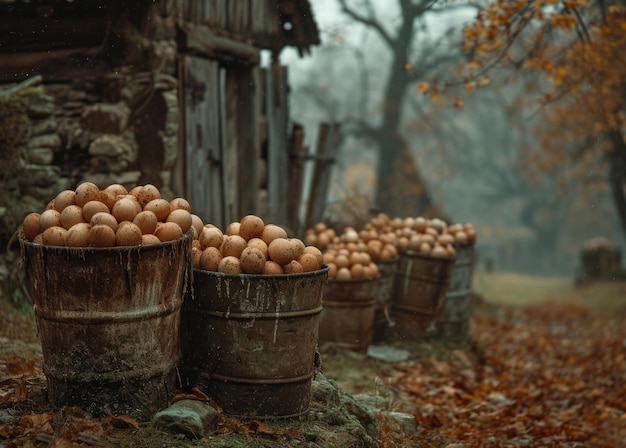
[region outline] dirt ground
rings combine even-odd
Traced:
[[[546,446],[551,447],[621,447],[626,439],[626,297],[608,309],[561,297],[536,301],[527,308],[478,302],[471,323],[471,339],[454,344],[437,341],[386,341],[384,345],[409,352],[408,360],[392,362],[375,359],[328,344],[320,346],[323,373],[344,391],[354,395],[367,394],[380,397],[384,409],[412,414],[419,427],[419,436],[405,435],[390,425],[378,421],[377,447],[401,447],[412,446],[446,448]],[[76,408],[52,409],[47,402],[40,347],[33,318],[4,305],[0,307],[0,447],[121,447],[338,446],[342,444],[307,444],[306,429],[297,422],[242,422],[222,417],[218,435],[195,440],[158,431],[151,426],[123,416],[94,419]],[[290,439],[302,442],[289,445]]]

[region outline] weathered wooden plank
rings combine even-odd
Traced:
[[[290,146],[290,166],[288,184],[288,213],[289,227],[293,230],[295,234],[301,236],[302,232],[300,220],[300,208],[302,201],[302,197],[304,174],[304,159],[303,157],[306,153],[306,149],[303,144],[304,138],[304,127],[298,123],[294,123],[292,127]]]
[[[240,220],[240,216],[238,198],[240,189],[245,187],[240,176],[238,163],[239,161],[239,149],[240,149],[237,114],[238,104],[238,78],[235,70],[220,69],[220,81],[224,86],[223,90],[225,94],[220,102],[223,120],[221,124],[223,145],[224,150],[223,157],[223,172],[225,207],[225,218],[227,224],[231,222]]]
[[[180,24],[181,36],[179,43],[182,49],[194,53],[204,55],[208,57],[230,61],[236,61],[240,64],[258,65],[260,61],[260,50],[253,46],[243,42],[218,35],[211,31],[205,26],[199,26],[186,23],[187,24]]]

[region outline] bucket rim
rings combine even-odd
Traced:
[[[87,253],[93,252],[94,253],[125,253],[131,250],[150,250],[168,247],[193,238],[193,227],[192,227],[180,238],[175,240],[146,245],[122,246],[98,247],[93,247],[89,246],[83,247],[58,246],[33,243],[26,238],[21,229],[18,232],[18,239],[21,245],[26,247],[41,248],[48,250],[50,249],[69,252],[80,251]]]
[[[412,250],[409,249],[398,252],[403,255],[411,258],[415,258],[424,260],[429,261],[433,261],[447,263],[454,263],[457,257],[451,258],[440,258],[429,256],[424,255]]]
[[[335,285],[340,284],[350,284],[365,283],[370,281],[379,280],[381,277],[380,273],[379,275],[372,277],[363,278],[355,279],[342,280],[332,279],[328,279],[328,283],[331,284]]]
[[[199,268],[193,268],[194,273],[197,272],[204,275],[230,279],[254,280],[267,279],[290,279],[311,277],[318,276],[329,271],[329,266],[325,264],[319,270],[299,273],[270,275],[272,274],[248,274],[244,273],[240,274],[228,274],[221,272],[204,270]]]
[[[399,255],[394,258],[389,260],[380,260],[372,261],[376,264],[381,264],[388,265],[396,263],[400,260],[400,256]]]

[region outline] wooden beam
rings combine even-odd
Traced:
[[[178,27],[179,31],[178,42],[179,46],[182,50],[216,59],[231,61],[235,61],[239,64],[256,65],[260,64],[260,50],[247,42],[224,36],[219,35],[209,28],[205,26],[182,23]]]

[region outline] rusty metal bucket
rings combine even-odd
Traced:
[[[471,313],[470,299],[471,293],[471,286],[474,264],[474,246],[460,246],[456,248],[456,259],[453,265],[446,295],[441,311],[435,321],[435,335],[441,338],[451,340],[461,340],[469,337],[469,321]]]
[[[366,352],[368,347],[372,343],[374,316],[377,299],[379,277],[372,278],[348,280],[344,281],[329,280],[325,289],[323,303],[323,308],[320,319],[319,332],[320,341],[332,342],[358,352]]]
[[[182,310],[181,335],[183,359],[182,367],[184,387],[199,387],[219,404],[225,413],[238,416],[261,418],[298,416],[306,412],[310,406],[311,383],[315,370],[319,320],[324,285],[328,274],[328,266],[320,270],[307,273],[283,275],[231,275],[194,269],[194,295],[186,300]]]
[[[378,286],[377,299],[375,307],[372,342],[378,342],[385,340],[388,336],[391,323],[390,314],[390,308],[399,258],[392,260],[376,262],[380,275]]]
[[[404,251],[400,255],[392,299],[392,316],[395,322],[394,333],[400,338],[421,339],[427,336],[445,299],[451,270],[454,260],[448,259],[438,259],[424,256],[412,251]]]
[[[43,354],[43,369],[47,379],[49,399],[54,406],[76,405],[97,416],[109,414],[122,414],[146,421],[158,410],[167,406],[175,391],[177,365],[179,361],[179,333],[180,313],[185,291],[191,282],[191,233],[187,233],[181,240],[147,246],[100,248],[76,248],[47,246],[30,243],[21,234],[19,239],[25,268],[34,302],[33,307]]]

